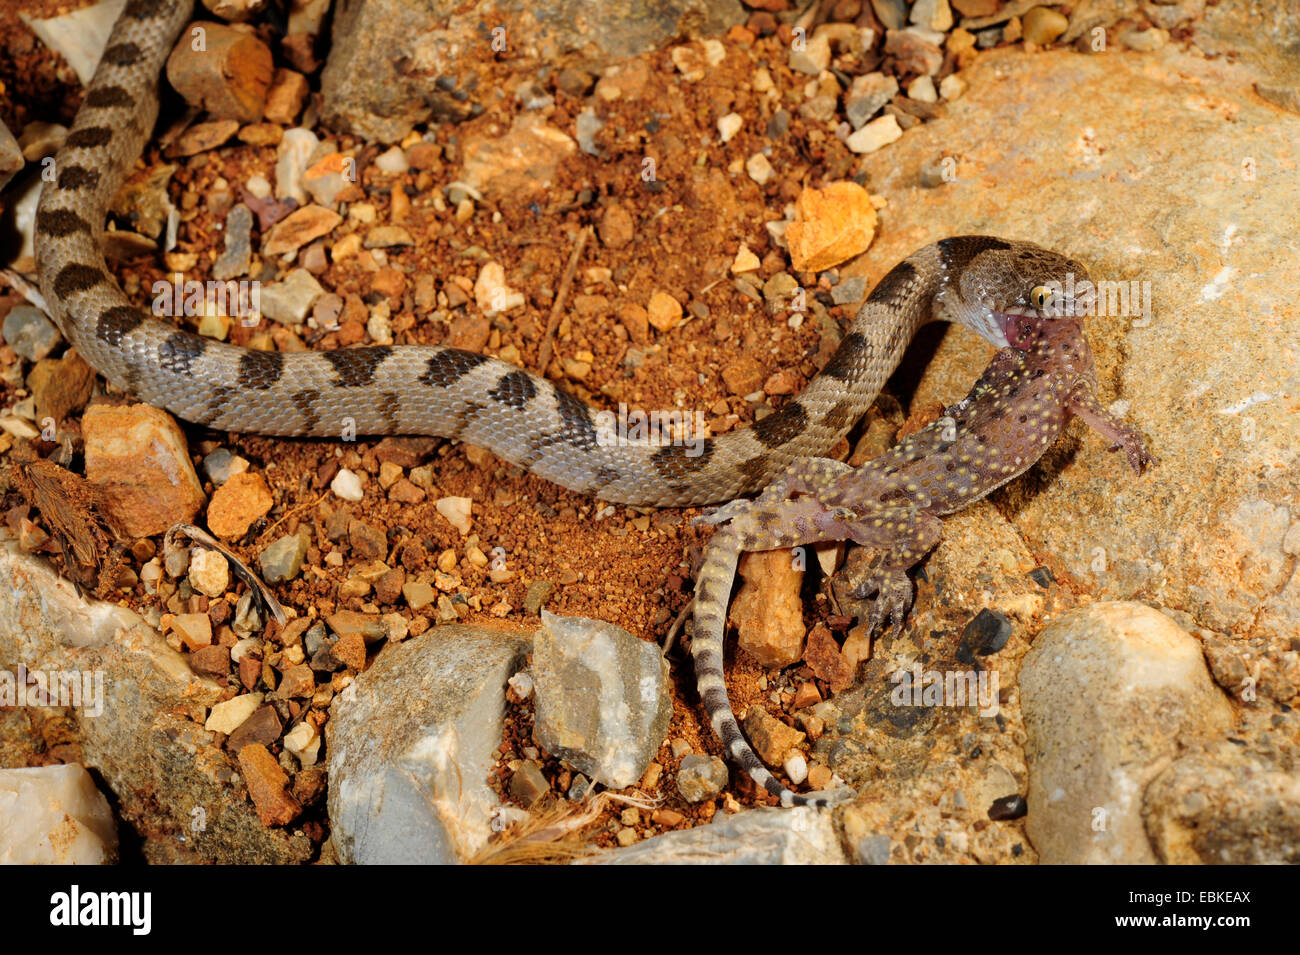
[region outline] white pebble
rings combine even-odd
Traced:
[[[941,81],[939,87],[939,93],[944,100],[951,101],[958,99],[963,95],[967,88],[967,83],[955,74],[950,74]]]
[[[219,597],[228,590],[230,582],[229,566],[225,556],[217,551],[195,547],[191,552],[188,580],[194,590],[211,598]]]
[[[364,494],[359,476],[351,470],[344,468],[338,471],[331,483],[330,487],[334,494],[343,500],[354,501],[359,501],[363,499]]]
[[[518,697],[525,700],[531,697],[534,689],[534,682],[531,674],[526,671],[519,671],[509,679],[508,684]]]
[[[750,178],[758,184],[763,185],[770,181],[775,173],[770,161],[761,153],[755,153],[748,158],[745,163],[745,169]]]
[[[260,649],[262,645],[261,639],[249,637],[239,640],[231,649],[230,656],[233,663],[239,663],[251,651]]]
[[[408,171],[410,167],[404,151],[400,147],[395,145],[375,159],[375,167],[381,172],[387,175],[400,175]]]
[[[806,760],[802,753],[793,750],[784,762],[783,767],[785,772],[792,784],[797,785],[802,783],[807,779],[808,769]]]
[[[271,193],[271,184],[263,175],[252,175],[245,183],[245,187],[251,195],[257,198],[267,198]]]
[[[487,262],[482,268],[474,286],[476,304],[485,315],[491,316],[525,306],[526,301],[522,293],[509,287],[506,282],[504,267],[498,262]]]
[[[907,88],[908,97],[919,102],[934,103],[938,101],[938,94],[935,88],[933,79],[928,75],[921,75],[912,81]]]
[[[722,143],[727,143],[740,131],[744,123],[743,119],[738,113],[732,112],[725,115],[718,120],[717,125],[720,137]]]
[[[718,39],[710,38],[702,41],[703,50],[706,63],[711,66],[716,66],[723,62],[726,55],[726,51],[724,46]]]
[[[302,766],[307,767],[314,765],[317,761],[320,745],[320,737],[318,731],[305,719],[282,737],[285,749],[298,758]]]
[[[861,154],[874,152],[886,145],[899,139],[902,135],[902,130],[893,114],[886,114],[868,123],[847,138],[846,144],[851,151]]]
[[[448,496],[438,499],[435,505],[437,511],[454,527],[463,535],[469,534],[471,524],[472,498]]]

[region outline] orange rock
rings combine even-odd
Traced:
[[[360,632],[352,632],[339,637],[333,645],[333,653],[336,658],[347,666],[359,672],[365,668],[366,656],[365,642]]]
[[[802,565],[788,550],[746,553],[739,564],[739,571],[744,581],[731,607],[731,620],[738,630],[740,647],[765,666],[785,666],[798,661],[803,654],[804,629],[799,591],[803,576]]]
[[[298,210],[279,222],[272,228],[264,249],[266,255],[273,256],[295,251],[302,246],[329,233],[343,221],[341,216],[331,210],[319,206],[313,205]]]
[[[265,826],[287,825],[301,813],[302,807],[287,790],[289,779],[274,757],[265,746],[258,742],[244,747],[239,751],[238,758],[245,781],[261,822]]]
[[[763,368],[757,361],[747,356],[742,356],[722,369],[721,375],[729,393],[738,396],[742,396],[754,393],[761,389],[763,382]]]
[[[205,110],[215,118],[251,123],[261,119],[273,73],[272,53],[266,44],[253,32],[214,22],[195,23],[196,30],[202,30],[202,48],[188,37],[176,46],[165,64],[167,75],[173,87],[191,104]]]
[[[793,268],[798,271],[821,271],[841,263],[865,251],[873,240],[876,224],[876,213],[866,190],[854,182],[845,181],[830,184],[821,190],[805,189],[797,201],[798,220],[789,224],[785,234]]]
[[[852,684],[854,677],[854,669],[844,657],[829,630],[824,624],[817,624],[808,635],[807,645],[803,659],[817,676],[828,683],[834,692],[839,692]]]
[[[102,489],[112,515],[127,536],[137,538],[161,533],[177,522],[191,522],[206,500],[192,465],[184,435],[168,413],[145,405],[112,406],[100,404],[90,406],[83,415],[82,423],[85,446],[86,479]]]
[[[681,304],[672,296],[662,291],[657,291],[651,296],[647,308],[649,324],[653,326],[660,331],[668,331],[680,324],[683,312]]]
[[[254,522],[269,512],[274,502],[269,488],[261,475],[253,472],[243,472],[232,476],[215,491],[207,511],[208,526],[212,533],[221,538],[231,540],[242,537]]]
[[[773,768],[780,767],[792,751],[801,749],[806,740],[805,734],[771,716],[761,706],[750,706],[743,720],[744,731],[755,751],[763,761]]]
[[[267,94],[263,115],[270,122],[288,126],[293,124],[301,109],[309,91],[307,80],[301,73],[293,70],[278,68]]]

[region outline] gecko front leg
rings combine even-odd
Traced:
[[[1142,436],[1137,430],[1104,408],[1086,382],[1079,382],[1070,392],[1065,401],[1067,409],[1112,443],[1109,450],[1113,451],[1123,449],[1130,465],[1137,475],[1141,475],[1145,467],[1149,466],[1153,461]]]

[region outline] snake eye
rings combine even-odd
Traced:
[[[1029,298],[1031,304],[1037,309],[1044,309],[1051,301],[1053,296],[1051,291],[1048,287],[1040,285],[1035,287],[1030,293]]]

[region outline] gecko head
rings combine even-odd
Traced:
[[[1074,289],[1088,278],[1087,270],[1081,263],[1057,252],[1028,243],[1004,241],[999,245],[975,255],[957,278],[959,297],[963,305],[959,319],[997,347],[1029,348],[1051,320],[1074,317]]]

